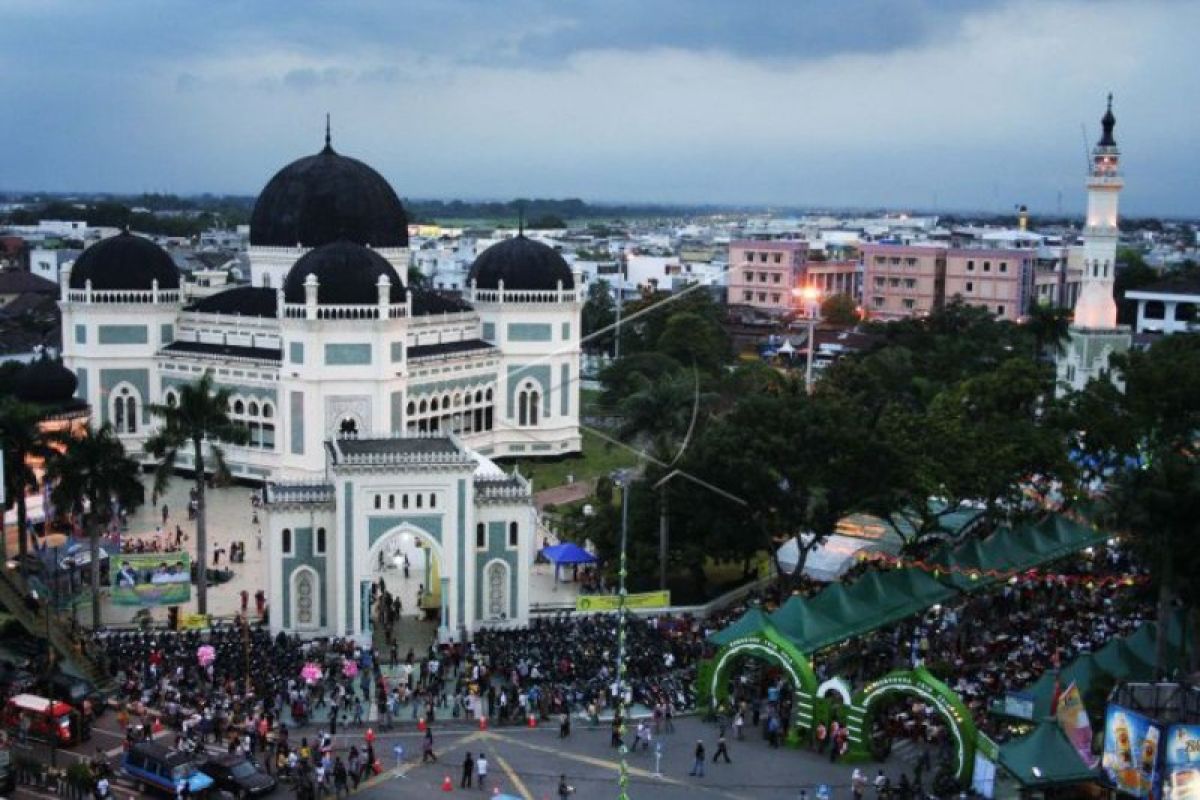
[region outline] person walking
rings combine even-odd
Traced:
[[[481,752],[476,760],[476,770],[478,777],[478,787],[481,791],[485,789],[486,780],[488,771],[488,762],[485,753]]]
[[[735,738],[740,741],[744,739],[744,735],[743,730],[745,722],[744,712],[739,709],[733,721],[733,725],[735,732]]]
[[[729,764],[731,762],[728,751],[725,736],[719,736],[717,747],[712,760],[713,763],[717,763],[720,758],[724,757],[725,763]]]
[[[867,783],[867,779],[860,769],[856,767],[852,772],[851,781],[851,787],[854,800],[862,800],[863,794]]]
[[[568,797],[575,792],[575,788],[569,785],[566,780],[565,774],[560,774],[560,778],[557,791],[560,799],[561,800]]]
[[[423,741],[422,748],[422,763],[437,762],[437,758],[434,752],[433,737],[432,729],[427,727]]]
[[[692,769],[689,774],[691,776],[700,777],[704,777],[704,765],[706,752],[702,740],[697,740],[694,755],[694,764]]]
[[[472,788],[475,769],[475,762],[470,752],[467,752],[462,767],[462,771],[460,781],[460,788]]]
[[[335,799],[344,796],[348,797],[350,793],[348,772],[345,764],[339,754],[336,759],[333,768],[333,778],[335,790]]]

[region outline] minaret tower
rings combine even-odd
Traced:
[[[1113,296],[1118,238],[1118,198],[1124,182],[1119,169],[1120,153],[1114,136],[1115,118],[1112,109],[1112,95],[1109,93],[1107,110],[1101,120],[1102,136],[1092,151],[1087,187],[1088,192],[1087,213],[1083,236],[1083,273],[1068,346],[1058,359],[1059,392],[1082,389],[1091,379],[1107,372],[1111,354],[1129,350],[1131,335],[1128,326],[1117,326],[1117,307]]]

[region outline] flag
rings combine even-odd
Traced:
[[[1049,712],[1051,716],[1056,714],[1061,695],[1060,672],[1060,667],[1061,663],[1059,650],[1056,649],[1052,658],[1052,662],[1055,672],[1055,680],[1051,700]]]
[[[1094,768],[1098,762],[1091,752],[1092,730],[1081,695],[1075,683],[1073,681],[1060,696],[1055,714],[1060,726],[1088,768]]]

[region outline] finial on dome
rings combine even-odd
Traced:
[[[1106,112],[1101,120],[1102,136],[1097,146],[1104,147],[1116,147],[1116,143],[1114,135],[1115,122],[1116,122],[1112,109],[1112,102],[1113,96],[1111,92],[1107,94],[1107,105]]]
[[[332,152],[331,139],[331,128],[330,115],[327,111],[326,116],[325,145],[324,150],[328,152]]]
[[[524,202],[518,202],[518,236],[524,236]]]
[[[1113,94],[1110,91],[1107,96],[1107,110],[1111,113],[1112,107]]]

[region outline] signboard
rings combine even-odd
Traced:
[[[670,606],[670,591],[657,591],[625,595],[625,605],[626,609],[639,609],[664,608]],[[576,610],[580,612],[596,612],[615,611],[619,610],[620,600],[619,595],[585,595],[577,597],[576,604]]]
[[[1056,714],[1060,726],[1079,754],[1084,763],[1090,768],[1096,767],[1096,760],[1092,753],[1092,730],[1081,695],[1076,684],[1072,682],[1060,697]]]
[[[189,602],[191,595],[190,570],[190,556],[183,552],[120,554],[110,566],[112,585],[112,600],[114,605],[147,607],[162,605],[180,605]]]
[[[1159,753],[1163,731],[1161,726],[1148,718],[1118,705],[1109,704],[1106,714],[1102,767],[1108,780],[1121,791],[1139,798],[1156,798],[1157,792]]]
[[[179,630],[203,630],[210,626],[208,615],[195,613],[189,613],[180,615],[179,622]]]
[[[1166,768],[1163,783],[1164,800],[1195,800],[1200,797],[1200,725],[1177,725],[1169,727],[1166,739]]]

